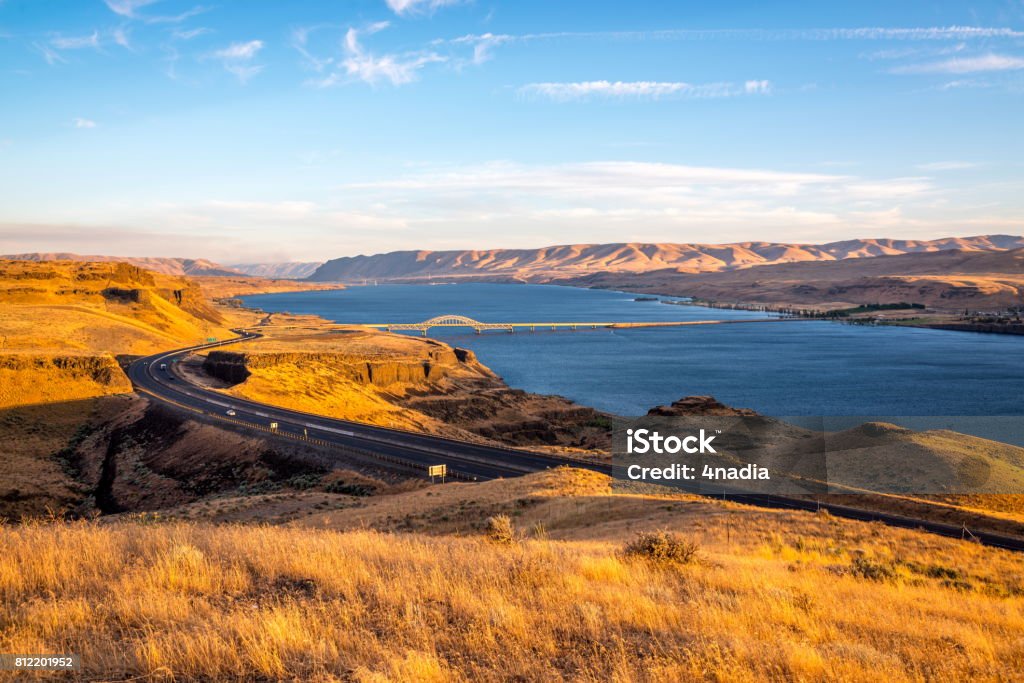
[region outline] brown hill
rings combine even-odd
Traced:
[[[104,263],[0,261],[0,373],[4,384],[0,397],[0,407],[67,400],[126,391],[130,388],[113,357],[120,354],[145,354],[211,337],[229,336],[221,316],[207,304],[198,286],[188,279],[159,274],[125,263]]]
[[[810,261],[833,261],[913,253],[953,250],[972,251],[993,251],[1024,248],[1024,236],[987,235],[961,238],[952,237],[928,241],[880,239],[849,240],[818,245],[757,242],[722,244],[627,243],[617,244],[585,244],[554,246],[535,249],[509,249],[442,251],[404,251],[368,256],[345,257],[328,261],[317,269],[309,278],[318,281],[356,281],[364,278],[385,279],[414,279],[436,277],[479,276],[502,277],[543,281],[554,276],[583,275],[596,272],[631,273],[671,269],[680,272],[698,273],[726,271],[773,264]]]
[[[125,262],[160,274],[180,276],[239,276],[241,271],[204,259],[171,258],[167,257],[129,257],[98,255],[82,255],[71,253],[41,253],[38,252],[0,256],[0,260],[35,261],[118,262]]]
[[[689,273],[671,269],[642,273],[599,273],[562,281],[568,284],[693,297],[722,303],[729,302],[760,303],[772,305],[804,305],[914,302],[945,310],[980,309],[1003,309],[1024,305],[1024,248],[1010,251],[976,251],[956,250],[836,261],[767,265],[756,268],[709,273]]]
[[[311,276],[323,262],[293,262],[236,264],[229,267],[245,274],[264,278],[277,279],[302,279]]]

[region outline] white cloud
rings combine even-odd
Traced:
[[[385,0],[388,7],[398,15],[403,16],[420,13],[428,13],[442,7],[456,5],[465,2],[465,0]]]
[[[807,29],[671,29],[646,31],[605,31],[577,32],[571,31],[532,33],[503,36],[509,40],[526,41],[568,39],[640,40],[668,40],[691,41],[714,40],[797,40],[814,41],[837,40],[896,40],[919,41],[1006,39],[1024,39],[1024,31],[998,27],[982,27],[950,26],[945,27],[890,28],[880,27]]]
[[[182,204],[145,200],[109,202],[101,198],[69,208],[33,206],[30,215],[20,215],[7,204],[0,211],[0,240],[19,245],[17,251],[71,251],[162,254],[170,247],[180,254],[201,255],[232,262],[261,260],[250,255],[287,248],[297,250],[288,257],[302,259],[415,248],[529,247],[555,243],[644,241],[713,242],[764,240],[821,242],[867,235],[933,237],[937,234],[963,234],[963,225],[977,226],[977,231],[1019,228],[1021,217],[1013,204],[980,205],[957,198],[960,187],[943,188],[924,178],[875,178],[855,175],[751,168],[710,167],[667,163],[608,161],[544,165],[501,162],[464,166],[422,166],[401,175],[342,185],[318,196],[263,198],[253,195]]]
[[[500,34],[494,34],[488,33],[477,35],[472,34],[466,35],[447,41],[434,41],[436,45],[445,42],[456,45],[467,44],[473,47],[472,63],[478,65],[490,60],[493,56],[493,49],[496,47],[514,40],[512,36]]]
[[[245,42],[237,42],[211,53],[208,57],[221,62],[225,70],[237,77],[243,84],[262,71],[263,66],[252,63],[264,46],[263,40],[253,40]]]
[[[935,62],[910,65],[893,68],[890,72],[900,74],[966,74],[970,73],[1015,70],[1024,69],[1024,57],[995,54],[992,53],[974,57],[954,58]]]
[[[316,86],[327,87],[355,80],[362,81],[374,86],[384,81],[396,86],[407,84],[416,80],[418,72],[427,65],[433,63],[445,62],[448,58],[431,51],[425,51],[397,54],[390,53],[376,54],[365,49],[360,40],[360,34],[370,35],[385,29],[389,26],[388,22],[378,22],[363,29],[349,28],[346,32],[343,42],[344,57],[340,62],[340,70],[334,72],[324,78],[314,82]]]
[[[320,57],[314,54],[309,47],[309,39],[311,34],[324,27],[319,25],[314,26],[306,26],[293,29],[291,44],[300,54],[303,58],[307,67],[319,73],[323,72],[326,68],[334,64],[335,60],[333,56]]]
[[[136,11],[141,8],[158,2],[160,0],[105,0],[107,7],[112,11],[121,16],[129,18],[136,18]]]
[[[744,85],[744,91],[748,94],[769,94],[772,88],[769,80],[747,80]]]
[[[128,30],[122,27],[117,27],[111,33],[111,37],[116,44],[126,49],[131,49],[130,40]]]
[[[157,3],[162,0],[104,0],[107,7],[117,15],[130,19],[152,24],[179,23],[187,19],[207,11],[206,7],[198,6],[175,15],[140,15],[137,10]]]
[[[765,94],[770,92],[770,83],[766,81],[748,81],[742,86],[730,83],[694,84],[683,82],[643,81],[601,81],[533,83],[520,87],[520,94],[542,96],[559,102],[589,99],[594,97],[613,98],[659,99],[668,97],[709,98],[727,97],[745,94]]]
[[[252,40],[244,43],[233,43],[229,46],[213,53],[214,57],[227,60],[248,60],[253,59],[264,46],[263,42],[259,40]]]
[[[172,38],[179,40],[188,41],[205,34],[212,33],[212,29],[204,27],[199,27],[193,29],[185,30],[177,29],[172,32]]]
[[[94,31],[92,34],[84,36],[68,37],[58,36],[51,38],[50,43],[53,47],[59,50],[67,50],[89,48],[98,48],[100,44],[100,36],[98,31]]]
[[[959,161],[940,161],[938,162],[924,163],[917,166],[918,169],[928,171],[943,171],[964,170],[978,167],[979,164],[973,162]]]
[[[74,127],[80,129],[89,129],[96,128],[97,124],[95,121],[83,118],[74,118],[73,123]]]
[[[32,45],[42,56],[45,61],[50,65],[61,63],[66,63],[67,61],[60,53],[53,49],[48,45],[37,42]]]

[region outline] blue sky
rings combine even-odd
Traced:
[[[205,257],[227,262],[326,258],[399,249],[526,247],[579,242],[666,241],[680,242],[785,241],[816,242],[858,237],[926,238],[987,233],[1021,233],[1024,214],[1024,2],[633,2],[501,0],[356,0],[267,2],[168,0],[0,0],[0,253],[40,251]]]

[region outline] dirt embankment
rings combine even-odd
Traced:
[[[390,490],[400,477],[344,460],[342,455],[301,444],[270,440],[203,422],[135,396],[119,396],[0,411],[0,438],[11,447],[5,449],[5,475],[0,481],[0,517],[12,520],[51,514],[78,517],[126,512],[153,511],[225,497],[322,491],[359,496]]]
[[[438,341],[357,329],[339,331],[270,329],[266,338],[210,352],[202,362],[202,372],[230,385],[223,390],[241,397],[328,416],[479,441],[495,441],[510,445],[576,450],[602,450],[608,448],[608,418],[594,410],[555,396],[542,396],[511,389],[468,350],[451,347]]]

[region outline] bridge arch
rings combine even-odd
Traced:
[[[514,331],[514,327],[506,323],[484,323],[465,316],[452,314],[436,316],[420,323],[407,323],[391,324],[386,327],[387,331],[410,330],[421,331],[425,336],[431,327],[466,327],[474,329],[478,334],[485,330],[501,330]]]

